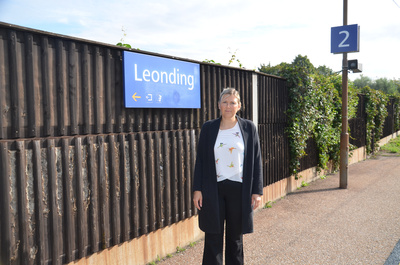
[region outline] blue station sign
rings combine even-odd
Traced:
[[[160,57],[124,51],[123,55],[124,79],[124,101],[126,108],[201,108],[200,83],[200,68],[199,64]]]
[[[356,24],[348,25],[336,27],[331,27],[331,53],[338,54],[336,53],[359,52],[359,46],[360,40],[359,42],[360,27]]]

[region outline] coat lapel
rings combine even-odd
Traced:
[[[213,149],[217,138],[220,126],[221,120],[221,118],[219,118],[214,121],[216,122],[212,124],[211,129],[210,138],[211,136],[210,142],[212,145],[212,147]]]

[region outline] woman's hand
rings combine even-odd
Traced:
[[[202,206],[202,200],[203,200],[202,196],[202,192],[200,191],[194,191],[193,197],[193,201],[196,208],[200,211]]]
[[[252,197],[252,206],[253,210],[258,208],[261,202],[261,196],[258,194],[253,194]]]

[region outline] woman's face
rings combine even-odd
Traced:
[[[235,117],[236,113],[240,110],[241,106],[241,105],[235,95],[224,95],[218,105],[221,112],[222,117],[225,118],[231,118]]]

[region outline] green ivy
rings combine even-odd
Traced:
[[[116,44],[118,46],[128,48],[132,48],[130,44],[125,44],[121,42],[120,42]]]
[[[290,101],[287,112],[288,124],[286,132],[289,139],[290,161],[290,171],[297,177],[300,166],[300,159],[306,155],[307,140],[312,137],[316,141],[318,156],[317,170],[326,169],[329,161],[333,161],[333,165],[337,168],[340,160],[340,136],[342,129],[341,113],[342,101],[342,77],[325,66],[316,68],[311,63],[306,56],[298,55],[291,64],[283,63],[276,66],[266,65],[261,65],[258,70],[265,73],[284,77],[287,81]],[[367,134],[366,138],[367,152],[371,153],[377,148],[377,142],[381,139],[385,120],[388,114],[387,109],[389,97],[382,92],[365,87],[359,91],[349,81],[348,88],[348,120],[356,117],[360,91],[365,97],[366,125]],[[400,95],[390,95],[394,100],[394,125],[396,130],[400,130]]]
[[[366,143],[367,153],[370,154],[374,152],[378,146],[378,142],[383,134],[383,129],[385,120],[388,115],[387,106],[389,97],[381,91],[372,89],[367,86],[360,90],[365,96],[366,100],[365,104],[366,118]]]
[[[264,65],[258,70],[271,74],[277,75],[286,78],[289,91],[289,96],[290,100],[287,112],[288,120],[288,126],[286,132],[289,139],[290,161],[290,170],[296,177],[300,168],[300,159],[306,155],[307,140],[312,137],[316,141],[318,156],[318,170],[327,168],[329,160],[333,160],[334,164],[338,165],[340,150],[341,116],[341,107],[342,85],[341,76],[328,69],[322,68],[315,68],[311,63],[306,56],[298,55],[291,64],[283,63],[273,67]],[[356,90],[349,84],[348,117],[351,118],[355,117],[358,103],[358,98]]]
[[[396,131],[400,130],[400,96],[398,95],[391,95],[390,97],[394,99],[394,125],[395,131]]]

